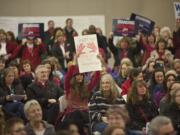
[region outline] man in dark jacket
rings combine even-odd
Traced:
[[[64,29],[65,34],[67,39],[67,43],[70,44],[71,47],[74,51],[75,49],[74,36],[77,36],[78,34],[74,28],[73,27],[73,19],[71,18],[67,18],[66,21],[66,25]]]
[[[28,100],[35,99],[39,102],[42,108],[43,112],[44,119],[48,121],[50,123],[54,123],[59,112],[59,108],[58,99],[63,93],[63,91],[52,82],[51,83],[48,79],[48,73],[47,69],[44,65],[40,65],[36,68],[35,72],[35,76],[36,80],[31,84],[29,86],[27,89],[27,94]]]
[[[53,20],[49,20],[48,23],[48,29],[49,30],[45,31],[44,35],[44,39],[43,40],[46,45],[48,45],[52,37],[54,32],[54,28],[55,24]]]

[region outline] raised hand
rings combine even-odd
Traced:
[[[52,103],[56,103],[56,99],[48,99],[48,102],[52,104]]]
[[[86,53],[84,52],[83,51],[85,47],[85,44],[84,46],[81,42],[81,44],[77,45],[76,53],[79,57],[80,54]]]
[[[88,42],[87,48],[91,49],[90,53],[91,52],[96,52],[97,50],[97,48],[93,42],[89,43]]]

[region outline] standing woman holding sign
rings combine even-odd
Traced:
[[[80,128],[82,128],[83,129],[79,129],[80,133],[80,134],[84,135],[84,133],[83,128],[85,124],[89,122],[88,109],[88,101],[90,97],[92,91],[94,87],[99,79],[100,75],[99,71],[95,72],[92,77],[88,84],[85,80],[85,75],[84,73],[80,73],[77,65],[71,65],[68,69],[68,70],[65,76],[65,86],[64,84],[65,92],[65,99],[67,102],[67,106],[61,117],[61,122],[66,121],[72,120],[77,122]],[[78,55],[75,56],[75,62],[76,60]]]

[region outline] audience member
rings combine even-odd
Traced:
[[[25,128],[25,129],[27,133],[27,135],[56,135],[55,130],[53,126],[54,125],[49,124],[41,118],[43,118],[43,115],[41,107],[39,103],[37,102],[39,101],[33,100],[29,100],[31,101],[27,101],[24,107],[24,111],[29,122],[27,124]]]
[[[52,82],[51,83],[48,79],[48,72],[46,67],[44,66],[46,65],[40,65],[36,68],[35,73],[35,81],[31,83],[28,87],[26,91],[27,93],[28,100],[35,99],[39,102],[42,108],[43,112],[43,119],[48,121],[50,123],[55,123],[55,121],[57,117],[59,112],[59,108],[58,99],[63,93],[63,91]]]
[[[115,86],[115,82],[110,74],[106,74],[101,77],[100,86],[99,90],[93,94],[90,100],[89,105],[90,123],[91,121],[92,130],[93,132],[98,131],[101,133],[102,133],[107,123],[107,118],[105,115],[108,108],[109,107],[113,105],[124,105],[125,103],[124,99],[121,97],[116,85]]]
[[[162,116],[158,116],[154,118],[150,123],[148,131],[149,131],[148,134],[151,135],[167,135],[165,134],[169,135],[173,135],[175,132],[171,121],[168,117]]]
[[[24,123],[22,119],[18,118],[14,117],[16,118],[12,118],[7,121],[6,120],[5,129],[5,135],[28,135],[26,131],[25,132],[25,127]]]
[[[149,94],[147,86],[145,82],[141,80],[137,80],[133,82],[131,91],[128,93],[127,102],[127,107],[130,117],[131,121],[130,125],[130,129],[134,130],[138,130],[144,132],[145,129],[147,124],[156,116],[158,115],[158,111],[155,105],[149,96]]]

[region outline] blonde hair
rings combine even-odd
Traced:
[[[124,58],[121,60],[121,64],[119,65],[127,64],[125,65],[129,66],[133,67],[133,62],[128,58]]]
[[[28,111],[32,105],[33,106],[36,105],[41,107],[38,101],[34,99],[27,101],[24,106],[24,111],[27,116]]]
[[[129,48],[131,44],[128,37],[124,37],[118,41],[116,46],[120,48],[122,47],[120,47],[122,42],[126,42],[128,45]]]
[[[174,59],[173,64],[174,67],[176,65],[174,64],[180,63],[180,59]]]
[[[58,38],[63,36],[64,37],[65,37],[65,33],[62,31],[61,30],[57,31],[57,33],[55,35],[55,42],[57,42]]]
[[[53,68],[57,68],[59,71],[61,69],[61,65],[59,63],[58,59],[56,57],[52,56],[51,57],[47,57],[43,62],[44,63],[48,63],[53,66],[55,67]]]

